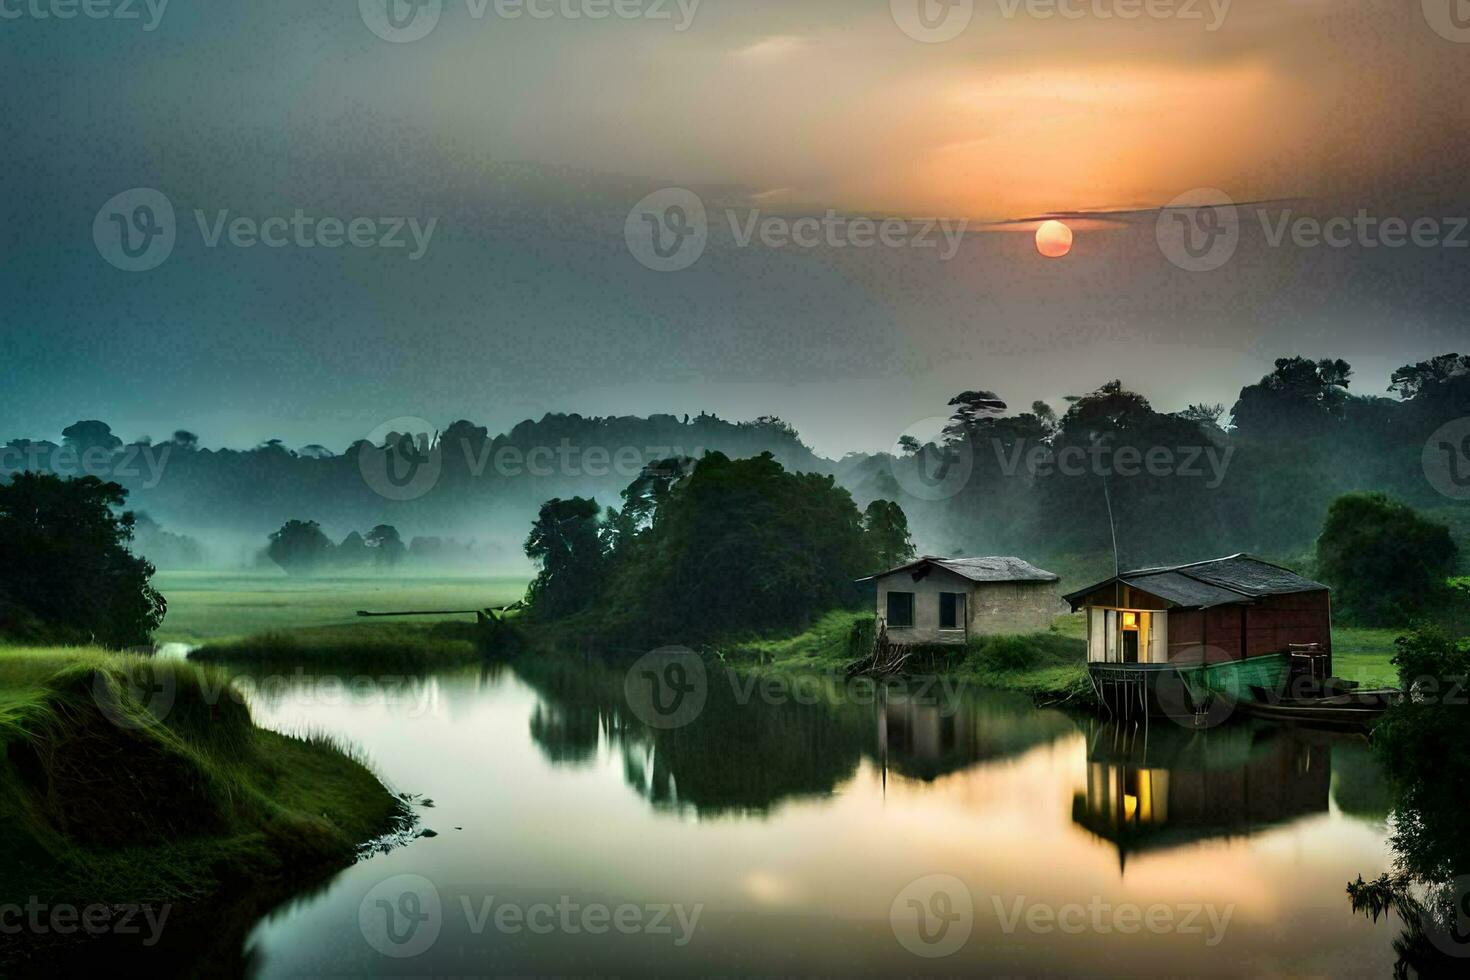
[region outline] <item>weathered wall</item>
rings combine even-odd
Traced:
[[[1010,582],[1006,583],[976,583],[970,602],[970,630],[973,635],[1007,635],[1043,632],[1049,629],[1058,615],[1066,610],[1056,583],[1034,582]]]

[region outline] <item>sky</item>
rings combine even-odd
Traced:
[[[124,438],[192,429],[209,445],[249,446],[268,438],[342,448],[394,418],[471,419],[499,430],[545,413],[782,415],[825,455],[886,449],[965,389],[991,388],[1017,406],[1083,392],[1118,377],[1166,410],[1233,399],[1283,356],[1344,357],[1357,368],[1355,390],[1381,394],[1395,366],[1464,347],[1470,234],[1454,219],[1469,214],[1470,32],[1461,0],[706,0],[256,0],[251,3],[91,0],[96,17],[60,18],[54,0],[0,0],[0,243],[0,437],[52,437],[76,418],[103,418]],[[1034,219],[1056,215],[1073,229],[1073,251],[1059,260],[1037,255]],[[1219,238],[1200,219],[1228,214],[1234,234]],[[1311,223],[1337,220],[1340,237],[1314,240]],[[1392,220],[1421,233],[1394,245]]]

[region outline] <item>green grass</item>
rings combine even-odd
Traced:
[[[985,687],[1017,691],[1042,700],[1082,697],[1090,691],[1086,681],[1085,646],[1082,637],[1085,627],[1071,623],[1080,616],[1061,617],[1051,632],[1023,636],[973,638],[963,651],[940,647],[942,654],[955,658],[945,672]],[[734,668],[759,672],[824,671],[843,670],[852,659],[848,640],[856,623],[872,619],[872,612],[844,610],[828,613],[807,630],[794,635],[730,644],[723,648],[720,655]]]
[[[1336,626],[1333,631],[1333,666],[1335,675],[1370,687],[1396,686],[1398,682],[1396,669],[1389,663],[1395,652],[1395,639],[1408,632],[1408,628],[1379,629]]]
[[[463,615],[452,622],[423,623],[388,620],[359,620],[350,625],[272,631],[237,639],[209,643],[189,655],[193,662],[247,664],[281,669],[290,668],[371,670],[381,672],[418,672],[479,662],[485,655],[477,644],[475,623]]]
[[[155,638],[161,642],[205,643],[276,630],[348,625],[357,622],[356,611],[468,610],[508,604],[524,597],[527,579],[511,577],[435,577],[372,575],[291,578],[280,572],[159,572],[152,583],[168,600],[168,613]],[[463,615],[448,618],[463,621]]]
[[[1087,690],[1085,658],[1086,619],[1081,613],[1059,616],[1049,632],[1022,637],[973,638],[963,659],[954,664],[951,672],[985,686],[1024,692],[1040,699],[1086,696]],[[866,611],[830,612],[809,629],[795,635],[737,644],[725,652],[730,664],[744,669],[781,671],[842,668],[849,662],[848,637],[855,623],[872,616]],[[1405,629],[1369,629],[1338,626],[1334,628],[1334,673],[1367,686],[1394,686],[1398,680],[1391,662],[1395,640]]]
[[[35,896],[49,902],[206,901],[228,886],[297,879],[348,865],[362,845],[402,827],[404,807],[359,759],[324,737],[291,737],[259,729],[223,673],[189,664],[83,649],[0,649],[0,821],[6,828],[5,848],[0,848],[0,903]]]

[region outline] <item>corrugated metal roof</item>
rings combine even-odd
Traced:
[[[926,556],[907,564],[858,581],[868,581],[911,570],[926,564],[938,566],[972,581],[981,582],[1004,582],[1019,581],[1052,582],[1059,581],[1058,575],[1039,568],[1020,558],[1005,556],[966,558],[948,558],[933,556]]]
[[[1244,602],[1264,596],[1326,591],[1327,587],[1282,567],[1247,555],[1242,554],[1219,559],[1182,565],[1147,568],[1127,572],[1066,596],[1067,601],[1073,604],[1090,593],[1117,581],[1180,606],[1202,608]]]
[[[1241,597],[1238,593],[1214,586],[1175,572],[1165,572],[1144,576],[1130,576],[1126,574],[1120,578],[1124,584],[1181,606],[1202,608],[1239,602]]]

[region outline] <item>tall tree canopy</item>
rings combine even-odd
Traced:
[[[119,510],[127,497],[123,487],[91,477],[68,480],[49,475],[23,473],[0,485],[0,610],[0,632],[28,642],[82,643],[93,642],[116,648],[147,644],[166,613],[166,601],[149,583],[155,567],[129,551],[135,522],[133,513]]]
[[[606,556],[598,520],[601,509],[594,499],[552,499],[542,507],[525,544],[526,555],[541,568],[529,589],[528,600],[537,612],[553,619],[570,615],[585,609],[597,596],[602,582]]]
[[[1446,526],[1424,519],[1408,506],[1377,493],[1352,493],[1339,498],[1330,508],[1317,545],[1318,575],[1334,589],[1334,607],[1341,619],[1366,625],[1400,626],[1425,613],[1446,596],[1446,580],[1453,572],[1458,551]]]
[[[851,496],[829,476],[788,472],[769,454],[738,460],[710,452],[686,476],[682,467],[656,466],[633,482],[625,496],[628,505],[597,527],[598,506],[590,500],[551,501],[543,509],[527,542],[527,553],[543,566],[529,598],[537,615],[562,616],[596,605],[597,627],[630,643],[670,644],[799,626],[824,611],[857,601],[856,578],[871,572],[880,546],[898,554],[907,544],[907,521],[895,503],[872,511],[874,534],[870,534]]]

